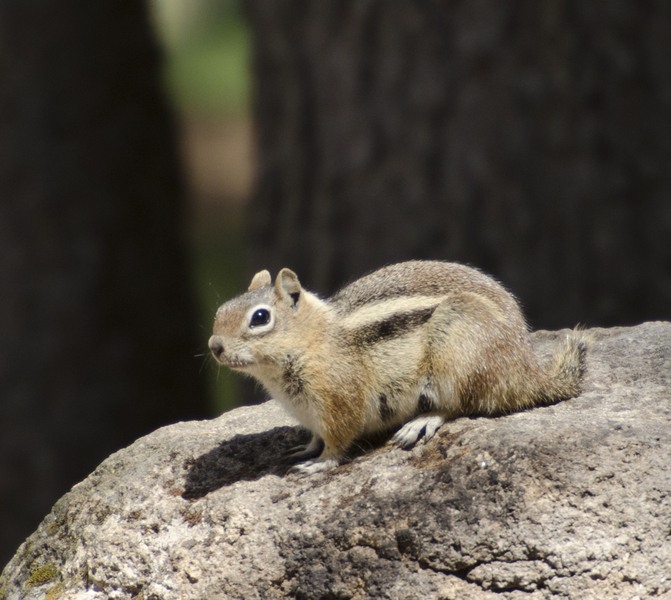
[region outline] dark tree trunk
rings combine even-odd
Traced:
[[[205,401],[198,379],[197,347],[181,231],[183,202],[172,129],[159,88],[159,64],[143,3],[112,0],[13,0],[0,6],[0,566],[49,510],[53,502],[111,452],[162,424],[206,414]]]
[[[251,215],[255,267],[293,267],[305,283],[329,293],[346,280],[386,263],[411,258],[434,258],[464,261],[496,275],[521,298],[533,325],[553,328],[581,323],[605,325],[671,317],[671,9],[666,2],[631,0],[436,1],[364,0],[249,0],[249,12],[255,34],[256,112],[259,146],[259,180]]]

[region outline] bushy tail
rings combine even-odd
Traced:
[[[582,381],[585,370],[585,362],[587,347],[589,342],[588,335],[579,329],[575,329],[567,335],[563,348],[555,354],[551,362],[544,369],[549,378],[548,387],[543,395],[550,402],[575,397],[581,393]]]

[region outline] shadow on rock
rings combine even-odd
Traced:
[[[231,439],[221,443],[218,447],[194,459],[186,460],[184,467],[189,470],[186,476],[185,490],[181,497],[188,499],[199,499],[213,491],[241,480],[252,481],[269,474],[284,476],[293,467],[292,463],[285,460],[284,456],[288,450],[295,446],[308,443],[311,435],[304,429],[292,427],[280,427],[263,433],[247,435],[237,435]]]

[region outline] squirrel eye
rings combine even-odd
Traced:
[[[268,324],[270,320],[270,311],[266,309],[262,308],[255,311],[252,315],[250,321],[250,327],[254,327]]]

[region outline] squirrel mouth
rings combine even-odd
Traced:
[[[227,359],[222,361],[224,365],[232,369],[242,369],[253,365],[252,361],[239,360],[231,359]]]

